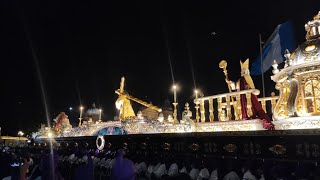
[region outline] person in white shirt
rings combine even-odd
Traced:
[[[209,179],[210,175],[209,170],[206,168],[202,168],[204,169],[201,169],[198,177],[197,180],[208,179]]]
[[[145,171],[145,176],[150,179],[153,172],[153,169],[154,167],[151,163],[148,167],[146,173]]]
[[[189,174],[191,179],[193,180],[197,179],[198,176],[200,171],[198,170],[200,169],[196,168],[197,167],[193,164],[192,163],[191,168],[192,168]]]
[[[166,170],[166,166],[163,162],[163,164],[160,164],[158,168],[153,172],[156,177],[159,178],[160,178],[167,173]]]
[[[218,180],[218,169],[214,169],[211,174],[209,180]]]
[[[244,173],[243,178],[243,180],[257,180],[257,178],[253,175],[249,169]]]
[[[144,174],[147,169],[147,166],[145,162],[140,162],[142,163],[137,164],[136,169],[136,173],[139,175],[143,174],[143,172]]]
[[[168,176],[173,177],[177,175],[178,175],[179,171],[178,165],[175,163],[173,163],[170,167],[168,171]]]
[[[236,172],[232,171],[229,172],[229,173],[224,176],[223,180],[240,180],[240,179]]]

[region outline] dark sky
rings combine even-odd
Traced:
[[[305,34],[303,25],[314,16],[320,9],[320,0],[296,1],[281,1],[277,0],[261,1],[215,1],[211,0],[177,1],[100,1],[87,3],[53,0],[43,1],[29,1],[5,0],[1,2],[0,14],[1,74],[0,101],[2,110],[0,124],[3,134],[14,134],[19,130],[31,131],[39,127],[41,122],[46,122],[46,118],[37,67],[40,72],[48,108],[48,115],[51,120],[61,111],[65,111],[70,117],[72,123],[77,123],[78,108],[81,102],[85,107],[90,107],[93,102],[103,108],[104,119],[112,119],[116,112],[114,104],[117,97],[114,92],[118,87],[122,76],[126,77],[126,89],[131,95],[146,101],[151,101],[156,105],[161,106],[166,98],[172,99],[172,93],[170,89],[173,83],[168,56],[171,60],[174,80],[179,86],[178,99],[181,107],[186,102],[192,103],[195,85],[202,90],[206,96],[228,91],[224,80],[224,76],[218,66],[219,60],[227,59],[230,78],[236,80],[240,73],[239,60],[249,58],[253,61],[259,53],[258,33],[262,33],[262,38],[266,41],[278,24],[289,20],[293,21],[297,44],[303,43]],[[267,96],[272,90],[274,85],[269,79],[270,72],[266,73]],[[257,87],[261,89],[260,77],[253,77]],[[72,112],[67,109],[71,106],[75,108]],[[210,34],[217,31],[215,36]]]

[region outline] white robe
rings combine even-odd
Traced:
[[[194,180],[196,180],[199,174],[199,170],[194,168],[190,171],[190,173],[189,174],[191,179]]]
[[[153,172],[157,178],[161,178],[162,176],[166,174],[166,165],[165,164],[161,164],[156,171]]]
[[[210,176],[210,174],[207,168],[203,168],[202,170],[201,168],[199,175],[197,179],[200,180],[204,179],[208,179]]]
[[[240,180],[239,176],[233,171],[230,172],[224,176],[223,180]]]
[[[145,162],[143,162],[139,163],[136,167],[136,173],[139,174],[143,173],[147,170],[147,166]]]
[[[171,176],[176,176],[179,172],[178,165],[175,163],[173,163],[170,167],[168,171],[168,175]]]
[[[151,178],[151,174],[152,174],[154,168],[153,165],[149,165],[145,174],[147,176],[145,177]]]
[[[186,167],[184,167],[178,172],[183,173],[188,173]]]
[[[257,180],[255,176],[251,174],[253,173],[250,172],[250,170],[248,170],[244,173],[243,178],[243,180]]]
[[[213,170],[210,176],[209,180],[218,180],[218,172],[216,168],[215,170]]]

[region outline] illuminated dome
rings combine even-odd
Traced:
[[[290,67],[290,65],[311,64],[311,65],[315,64],[319,64],[320,56],[319,58],[320,46],[320,39],[319,41],[320,33],[320,10],[319,12],[316,16],[315,15],[313,20],[308,22],[305,26],[306,32],[307,30],[306,39],[307,41],[300,45],[293,53],[290,57],[286,57],[289,61],[288,63],[292,60],[291,64],[288,64]],[[288,54],[288,53],[289,52],[285,53]]]
[[[90,117],[95,116],[99,116],[100,112],[101,111],[97,108],[96,107],[94,102],[92,105],[92,108],[91,108],[86,111],[86,115]]]

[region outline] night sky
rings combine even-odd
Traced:
[[[42,95],[40,79],[44,90],[49,119],[52,120],[59,112],[64,111],[68,114],[72,123],[76,124],[80,103],[87,108],[94,102],[103,109],[105,119],[111,120],[116,113],[114,103],[118,96],[113,92],[119,88],[120,78],[126,76],[126,90],[130,95],[162,107],[166,98],[172,99],[171,88],[173,81],[179,85],[178,99],[181,111],[185,102],[193,103],[193,91],[196,85],[206,96],[228,91],[223,74],[217,64],[223,59],[227,59],[230,79],[235,80],[240,76],[239,60],[250,58],[251,62],[259,55],[259,32],[265,42],[278,24],[292,19],[297,44],[304,42],[305,31],[304,24],[320,11],[320,0],[298,1],[270,1],[216,1],[210,0],[176,1],[101,1],[86,3],[53,0],[43,1],[29,1],[5,0],[1,2],[0,9],[1,78],[0,94],[1,112],[0,125],[3,135],[16,135],[17,130],[33,131],[40,127],[40,123],[46,123],[46,115]],[[269,79],[269,70],[266,74],[266,94],[269,95],[275,86]],[[261,90],[260,77],[253,77],[257,87]],[[170,60],[172,65],[173,75],[170,69]],[[69,111],[69,107],[73,107],[74,111]],[[215,31],[217,35],[210,35]]]

